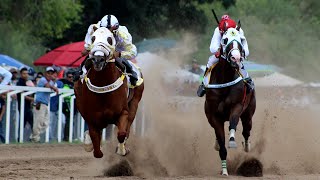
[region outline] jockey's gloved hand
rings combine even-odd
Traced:
[[[213,54],[216,56],[214,57],[219,58],[220,56],[220,51],[219,50]]]
[[[85,49],[81,52],[82,57],[83,56],[85,56],[89,54],[89,50]]]
[[[121,56],[121,52],[119,52],[115,51],[113,55],[115,59],[116,58],[120,58]]]

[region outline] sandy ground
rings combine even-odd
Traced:
[[[163,62],[156,64],[157,70],[145,67],[150,66],[145,62],[144,69],[146,88],[144,96],[144,103],[147,114],[146,133],[145,137],[136,137],[133,133],[128,142],[128,146],[131,150],[130,154],[123,158],[115,155],[116,138],[103,144],[103,151],[105,156],[101,159],[94,159],[91,153],[85,152],[80,144],[33,144],[11,145],[0,145],[0,179],[7,179],[138,179],[142,178],[157,179],[226,179],[219,175],[221,165],[218,153],[214,149],[214,131],[209,125],[205,116],[203,106],[204,98],[172,95],[181,87],[179,84],[171,85],[159,83],[163,72],[161,70],[164,66]],[[263,86],[257,86],[257,110],[254,116],[251,138],[252,148],[251,153],[245,153],[241,147],[242,137],[241,133],[242,127],[239,122],[236,140],[239,146],[236,150],[228,150],[229,179],[248,179],[244,177],[236,176],[235,172],[238,166],[245,160],[253,157],[261,161],[263,165],[263,177],[250,179],[320,179],[320,135],[319,131],[320,123],[319,118],[319,90],[301,86],[285,87],[273,83],[269,87]],[[126,177],[108,177],[103,175],[121,161],[128,162],[134,176]],[[141,59],[156,59],[154,56],[146,55]],[[197,87],[192,87],[190,92],[195,92]]]

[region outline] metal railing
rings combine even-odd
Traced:
[[[24,143],[24,120],[25,100],[25,96],[34,94],[37,92],[49,92],[51,97],[58,95],[49,88],[35,87],[22,86],[18,86],[0,85],[0,94],[7,92],[6,103],[6,115],[5,140],[5,144],[10,144],[10,121],[13,121],[10,116],[13,111],[11,110],[12,96],[21,93],[20,106],[20,112],[16,111],[16,135],[15,140],[19,139],[19,143]],[[73,89],[59,89],[58,119],[57,136],[57,141],[59,144],[62,140],[62,128],[63,112],[62,114],[64,98],[70,96],[70,110],[69,133],[69,138],[68,140],[71,144],[75,139],[79,139],[82,142],[84,138],[84,131],[85,123],[79,112],[75,113],[75,97]],[[142,113],[138,123],[134,122],[132,126],[133,132],[134,134],[138,128],[139,130],[138,135],[143,136],[145,132],[145,117],[143,112]],[[47,143],[50,141],[49,136],[49,125],[45,133],[45,142]],[[106,129],[103,130],[103,140],[107,139],[106,138]],[[139,109],[143,111],[144,106],[143,103],[140,103],[140,107]],[[48,107],[48,112],[50,112],[50,101]],[[75,123],[75,117],[78,118]],[[74,137],[73,134],[76,134],[77,137]],[[114,125],[112,129],[113,132]]]

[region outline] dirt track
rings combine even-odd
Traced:
[[[137,179],[141,178],[156,179],[215,179],[224,178],[219,175],[220,167],[220,161],[218,153],[213,149],[214,139],[214,131],[209,125],[205,117],[203,107],[204,98],[190,97],[169,96],[168,91],[173,92],[179,85],[163,87],[156,83],[160,81],[161,72],[148,73],[145,69],[146,78],[145,107],[148,114],[148,119],[145,138],[131,136],[128,142],[131,152],[126,158],[130,165],[135,176],[119,178],[123,179]],[[240,122],[236,136],[236,140],[239,146],[238,150],[228,150],[229,179],[248,179],[234,175],[235,169],[246,159],[252,157],[259,159],[264,167],[264,179],[320,179],[320,160],[319,151],[320,147],[319,94],[319,90],[301,87],[289,88],[273,86],[268,88],[257,87],[257,110],[254,116],[252,132],[251,136],[252,150],[249,154],[244,153],[241,147],[242,137],[241,133],[242,127]],[[103,145],[104,159],[94,159],[91,153],[86,153],[80,145],[75,144],[71,145],[67,144],[54,145],[48,144],[0,145],[0,179],[28,179],[118,179],[104,176],[105,171],[121,160],[114,152],[116,139]],[[159,65],[157,69],[163,69]]]
[[[254,148],[248,156],[257,158],[264,164],[264,179],[320,179],[320,165],[318,152],[320,148],[318,128],[320,124],[317,118],[318,106],[313,105],[300,107],[291,100],[297,90],[286,91],[286,96],[281,97],[282,90],[278,89],[280,96],[270,90],[261,90],[257,93],[259,99],[264,98],[258,102],[258,108],[255,118],[251,141]],[[180,102],[168,103],[169,110],[161,117],[163,127],[159,127],[149,136],[149,140],[138,138],[132,136],[129,143],[132,153],[128,156],[128,160],[131,165],[136,176],[135,178],[144,177],[155,179],[213,179],[222,178],[218,175],[220,164],[218,154],[213,148],[213,131],[208,125],[201,111],[202,107],[198,106],[203,101],[195,98],[193,102],[194,108],[188,108],[189,112],[185,112],[185,98]],[[106,169],[119,160],[117,155],[113,154],[116,141],[104,145],[105,158],[98,160],[93,158],[91,153],[84,152],[82,146],[77,144],[64,144],[58,145],[44,144],[0,145],[0,178],[5,179],[9,178],[18,179],[32,178],[53,179],[68,179],[72,177],[76,179],[118,179],[103,176]],[[228,158],[233,166],[247,157],[240,148],[236,150],[229,150]],[[239,145],[242,141],[241,132],[241,124],[236,135]],[[247,179],[231,175],[228,179]],[[184,110],[184,114],[180,116],[182,120],[175,117]],[[179,124],[183,121],[191,121],[187,124]],[[120,179],[133,179],[133,177],[124,177]],[[169,127],[167,123],[173,124]],[[277,101],[273,101],[274,97]]]

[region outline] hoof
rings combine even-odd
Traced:
[[[125,143],[121,143],[123,144],[118,144],[117,149],[116,147],[116,152],[118,155],[125,156],[128,154],[129,154],[130,150],[126,147],[125,148]]]
[[[251,148],[251,145],[249,141],[245,141],[247,142],[242,142],[242,144],[244,148],[245,153],[246,152],[249,152]]]
[[[224,176],[228,176],[228,173],[226,168],[223,168],[221,172],[221,175]]]
[[[228,148],[237,148],[237,145],[234,139],[235,138],[230,138],[228,146]]]
[[[93,153],[95,158],[102,158],[103,156],[103,152],[102,154],[101,150],[97,151],[98,152],[94,151],[94,153]]]
[[[218,150],[219,152],[220,148],[218,141],[216,139],[214,147],[217,152]]]
[[[84,148],[86,152],[92,152],[93,150],[93,144],[84,144]]]

